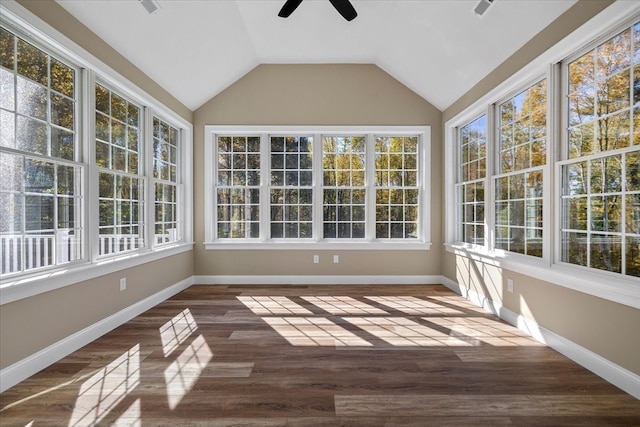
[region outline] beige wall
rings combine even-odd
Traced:
[[[187,252],[117,272],[3,305],[0,310],[0,370],[116,313],[183,280],[192,276],[192,252]],[[119,291],[119,280],[124,277],[127,279],[127,290]]]
[[[42,349],[160,291],[193,275],[193,251],[181,254],[79,283],[0,306],[0,370]],[[52,0],[19,1],[18,2],[127,78],[191,122],[192,112],[174,98],[91,32]],[[127,291],[119,292],[119,280],[122,276],[127,278]]]
[[[431,125],[432,152],[431,175],[434,184],[431,228],[433,247],[428,251],[289,251],[279,250],[238,251],[205,250],[202,244],[204,240],[204,210],[203,197],[195,197],[195,238],[196,244],[194,270],[199,275],[439,275],[442,237],[440,211],[441,189],[439,185],[441,174],[441,112],[374,65],[346,64],[324,64],[320,65],[261,65],[194,112],[194,195],[204,195],[204,125]],[[321,263],[315,266],[312,262],[314,253],[321,255]],[[333,264],[330,257],[334,254],[340,255],[340,264]]]
[[[445,252],[443,256],[443,274],[465,288],[487,297],[510,310],[536,322],[541,326],[635,373],[640,375],[640,340],[631,338],[637,336],[640,323],[640,310],[592,296],[521,274],[496,268],[464,257]],[[453,117],[567,35],[613,2],[609,1],[581,0],[484,79],[443,113],[443,123]],[[506,292],[506,279],[514,279],[514,293]]]

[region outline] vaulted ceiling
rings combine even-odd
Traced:
[[[285,19],[277,16],[285,0],[158,0],[159,9],[150,15],[138,0],[56,0],[59,4],[193,111],[259,64],[314,63],[368,63],[375,64],[438,108],[444,110],[556,18],[574,4],[576,0],[495,0],[482,17],[472,12],[479,0],[351,0],[359,15],[349,23],[339,15],[328,0],[305,0],[291,16]]]

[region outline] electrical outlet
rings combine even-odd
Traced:
[[[120,281],[120,291],[122,291],[126,290],[126,278],[121,278]]]
[[[512,279],[507,279],[507,291],[513,293],[514,283]]]
[[[339,262],[339,255],[334,255],[333,258],[333,263],[338,264]]]
[[[314,255],[313,258],[313,262],[314,264],[318,264],[320,262],[319,255]]]

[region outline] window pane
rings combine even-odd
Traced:
[[[68,97],[73,98],[75,90],[75,72],[72,68],[53,58],[51,58],[51,88],[56,91]]]
[[[626,252],[625,256],[626,260],[626,267],[625,265],[626,274],[632,276],[640,277],[640,237],[626,237]]]
[[[0,66],[7,68],[11,70],[14,68],[15,54],[15,36],[10,32],[4,28],[0,28],[0,52],[3,52],[0,56]]]
[[[47,113],[48,103],[47,88],[22,77],[18,77],[17,82],[17,92],[16,96],[17,102],[17,110],[20,114],[45,121],[47,120]]]

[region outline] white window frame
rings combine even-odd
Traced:
[[[551,163],[554,157],[551,152],[551,135],[555,123],[552,114],[552,88],[557,87],[551,84],[551,80],[556,78],[557,74],[554,69],[547,69],[546,73],[535,76],[497,100],[492,107],[493,121],[490,125],[494,134],[491,140],[491,152],[487,154],[491,159],[491,168],[488,172],[491,200],[491,217],[489,221],[490,229],[490,238],[489,245],[495,254],[504,257],[513,257],[524,262],[531,262],[538,263],[540,259],[544,260],[550,253],[551,246],[550,244],[551,234],[549,230],[551,226],[551,213],[549,199],[551,192]],[[507,175],[512,176],[532,172],[538,169],[542,172],[543,180],[543,232],[542,257],[532,256],[496,248],[495,241],[496,223],[495,219],[496,205],[496,180]],[[522,92],[538,84],[546,80],[546,125],[545,140],[546,160],[544,165],[538,166],[533,166],[509,172],[501,172],[500,167],[500,105]]]
[[[147,200],[146,187],[148,183],[147,178],[148,172],[145,161],[145,155],[148,151],[146,145],[147,133],[145,129],[146,120],[145,116],[146,108],[142,105],[122,95],[118,88],[105,83],[94,77],[93,89],[95,98],[95,89],[99,84],[110,93],[119,97],[139,109],[138,160],[137,173],[118,170],[108,166],[97,166],[96,152],[97,138],[94,131],[92,136],[93,156],[88,162],[90,168],[96,168],[98,182],[100,173],[109,173],[116,179],[120,177],[138,181],[143,185],[137,199],[129,199],[134,203],[140,204],[143,208],[139,215],[137,226],[140,231],[136,234],[130,234],[116,238],[110,242],[106,240],[99,241],[97,258],[101,259],[121,256],[126,253],[131,253],[150,247],[146,232],[147,222],[145,216]],[[87,119],[93,122],[93,129],[96,130],[95,117],[99,112],[95,107],[95,99],[90,103],[93,108],[93,115]],[[125,244],[125,250],[115,250],[115,246],[121,238]],[[138,244],[137,237],[142,240],[140,247],[126,248]],[[114,162],[114,157],[111,153],[109,157]],[[114,202],[114,212],[115,210],[115,199],[108,198]],[[129,153],[127,146],[124,153]],[[112,116],[106,116],[111,120]],[[120,233],[114,233],[117,237]],[[105,249],[106,253],[100,253]],[[107,144],[112,146],[111,141]],[[117,230],[118,225],[114,224]]]
[[[148,169],[149,191],[152,198],[149,202],[154,204],[149,208],[150,234],[152,247],[161,247],[174,245],[182,241],[185,233],[184,224],[189,224],[186,215],[186,209],[182,206],[186,195],[184,181],[184,166],[187,162],[184,156],[187,151],[184,146],[184,130],[177,126],[172,124],[172,120],[166,120],[162,118],[154,112],[148,110],[149,133],[150,131],[148,148],[149,154],[146,159],[149,163]],[[174,182],[170,178],[167,180],[154,176],[154,167],[153,163],[155,159],[153,153],[154,135],[153,128],[155,119],[177,130],[176,151],[176,157],[177,175]],[[155,206],[158,201],[155,194],[155,184],[170,185],[175,186],[176,198],[176,207],[175,216],[173,220],[177,226],[172,236],[170,235],[168,241],[164,242],[159,241],[158,237],[155,233],[155,228],[158,224],[155,214]],[[162,224],[167,224],[163,220]]]
[[[28,41],[33,40],[48,53],[63,59],[81,70],[78,90],[80,94],[76,109],[79,122],[77,131],[80,144],[79,164],[86,170],[82,177],[83,195],[86,201],[83,209],[82,222],[85,229],[84,244],[84,257],[81,261],[0,277],[0,305],[5,304],[42,293],[188,251],[193,250],[193,198],[190,191],[183,191],[180,215],[183,220],[183,235],[180,241],[165,245],[153,245],[153,216],[150,217],[153,204],[147,204],[154,199],[150,184],[150,162],[147,155],[141,165],[145,183],[145,240],[151,244],[137,250],[110,256],[98,256],[98,182],[95,164],[95,86],[96,80],[130,100],[145,107],[143,121],[144,133],[150,136],[148,115],[153,114],[180,130],[182,167],[180,173],[181,186],[192,189],[193,175],[192,168],[193,132],[191,123],[174,112],[106,64],[14,1],[9,0],[0,4],[0,21],[9,28],[18,30],[18,35],[28,34]],[[143,142],[142,153],[148,153],[149,139]]]
[[[445,214],[444,218],[446,251],[491,265],[520,273],[564,287],[640,309],[640,279],[610,272],[576,266],[560,262],[560,199],[561,191],[559,146],[566,143],[562,128],[562,119],[567,113],[562,102],[560,63],[586,46],[598,44],[635,22],[640,16],[640,2],[616,2],[535,59],[462,111],[447,121],[444,128],[445,150]],[[546,75],[548,94],[547,128],[547,163],[545,167],[544,198],[544,242],[542,259],[494,249],[492,239],[494,225],[493,208],[494,192],[493,183],[489,183],[491,191],[484,193],[492,212],[484,211],[491,236],[486,236],[490,243],[488,248],[472,247],[456,241],[457,213],[455,189],[457,156],[456,150],[457,138],[457,128],[464,125],[485,112],[493,114],[499,102]],[[488,155],[494,162],[497,154],[495,137],[491,137],[489,142]],[[491,179],[496,172],[493,164],[488,175]],[[491,120],[492,125],[495,134],[495,121]]]
[[[204,127],[205,137],[205,157],[204,161],[205,173],[204,191],[205,209],[205,248],[209,250],[306,249],[377,250],[397,249],[402,250],[430,250],[431,153],[430,126],[224,126],[208,125]],[[314,239],[268,239],[265,227],[269,226],[268,180],[270,176],[268,162],[261,160],[261,213],[262,211],[260,239],[216,239],[216,201],[214,197],[216,180],[216,140],[218,135],[223,136],[246,135],[261,135],[262,159],[268,159],[268,144],[270,135],[313,136],[314,146],[313,157],[314,167],[313,195],[314,201]],[[419,142],[420,182],[421,191],[420,200],[419,237],[415,239],[375,239],[371,233],[375,233],[375,197],[367,196],[367,226],[369,234],[366,239],[322,239],[322,158],[321,147],[322,135],[333,136],[367,135],[367,188],[369,193],[376,192],[373,180],[375,141],[375,135],[396,136],[419,136]]]
[[[484,252],[489,247],[488,243],[489,230],[492,229],[488,226],[489,216],[493,211],[493,207],[488,205],[486,196],[491,190],[490,182],[492,160],[490,153],[490,149],[492,137],[492,128],[491,124],[493,115],[491,111],[481,111],[455,128],[455,145],[454,149],[456,154],[455,181],[454,197],[456,198],[456,207],[455,211],[456,221],[456,230],[455,239],[458,244],[467,248],[472,248],[477,251]],[[469,125],[483,117],[486,124],[485,133],[485,172],[484,177],[472,179],[464,180],[460,169],[461,164],[460,141],[461,129]],[[482,183],[484,187],[485,199],[482,201],[484,213],[484,217],[483,244],[462,241],[460,238],[464,233],[463,227],[465,226],[463,217],[464,203],[460,202],[458,194],[463,185]]]

